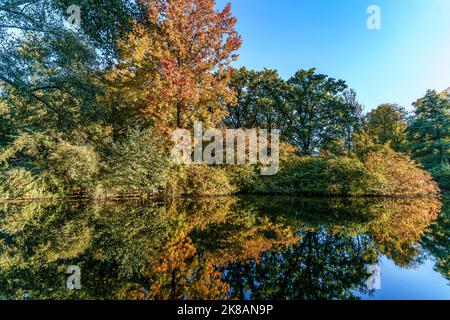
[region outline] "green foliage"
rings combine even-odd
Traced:
[[[163,140],[159,137],[150,129],[143,129],[135,128],[129,130],[123,140],[115,142],[111,148],[111,155],[108,161],[106,172],[103,182],[106,189],[98,192],[103,192],[107,195],[114,194],[124,195],[129,194],[139,195],[144,194],[155,194],[165,190],[171,168],[170,158],[164,149]],[[102,196],[100,193],[95,196]]]
[[[118,40],[127,35],[132,29],[132,20],[138,21],[143,24],[147,11],[145,5],[142,1],[112,0],[99,0],[95,1],[87,0],[79,0],[75,3],[81,8],[82,21],[81,26],[82,31],[101,53],[100,58],[104,64],[111,64],[118,55]],[[57,10],[67,17],[66,9],[74,3],[70,0],[52,0],[51,2],[54,9]]]
[[[87,146],[78,146],[72,145],[66,142],[60,142],[53,151],[49,154],[48,161],[48,174],[58,177],[64,180],[67,186],[79,187],[82,191],[88,189],[98,176],[100,169],[100,160],[94,148]]]
[[[351,157],[337,157],[332,155],[316,157],[293,157],[282,164],[279,174],[272,177],[252,177],[243,187],[243,191],[253,193],[286,194],[338,195],[343,196],[380,195],[435,195],[439,192],[436,184],[431,180],[431,175],[419,168],[416,163],[405,156],[385,147],[384,149],[366,154],[362,159]]]
[[[326,160],[326,166],[325,179],[328,180],[325,191],[330,194],[345,195],[372,195],[371,186],[377,183],[370,171],[368,171],[364,163],[354,158],[344,157],[332,157]]]
[[[366,132],[376,144],[384,145],[388,144],[396,151],[404,151],[406,147],[407,136],[406,134],[407,124],[406,111],[400,106],[393,104],[382,104],[372,111],[366,116],[364,125]]]
[[[414,103],[415,109],[415,115],[411,124],[408,130],[409,138],[412,142],[412,155],[423,163],[426,168],[431,168],[435,166],[449,162],[450,156],[450,90],[439,94],[433,90],[429,90],[423,98],[419,99]]]
[[[300,70],[287,82],[281,79],[276,70],[250,71],[245,68],[241,68],[233,73],[233,77],[230,85],[237,93],[237,104],[229,107],[229,116],[222,121],[226,126],[234,128],[275,128],[281,130],[283,141],[290,143],[298,148],[303,155],[316,154],[324,150],[345,154],[351,150],[352,134],[358,131],[361,118],[361,106],[356,99],[356,93],[352,90],[348,90],[344,80],[336,80],[325,75],[317,74],[315,69],[307,70]]]
[[[42,194],[44,189],[53,196],[64,196],[85,194],[92,190],[101,168],[100,160],[94,148],[88,145],[74,145],[61,139],[52,139],[46,135],[38,133],[34,134],[22,134],[0,152],[0,159],[3,163],[3,170],[5,174],[10,176],[15,171],[20,172],[24,178],[29,177],[40,183],[26,184],[29,187],[33,186],[37,190],[31,191],[34,194]],[[13,193],[8,192],[9,196],[13,198]],[[5,186],[9,185],[5,179]],[[27,171],[26,175],[22,174]]]
[[[51,195],[48,191],[46,186],[42,179],[36,178],[30,172],[23,168],[15,168],[4,172],[0,172],[0,199],[36,199],[46,197],[50,197]]]
[[[222,121],[227,127],[239,129],[242,128],[251,128],[282,129],[286,126],[282,111],[286,108],[287,98],[290,89],[287,83],[281,79],[276,70],[270,70],[266,69],[259,71],[247,70],[245,67],[233,72],[230,86],[236,92],[237,98],[236,104],[228,107],[228,111],[229,115]]]
[[[311,155],[330,148],[335,149],[337,144],[341,143],[343,148],[347,148],[351,141],[348,141],[353,131],[357,131],[360,119],[361,106],[355,101],[356,97],[352,92],[348,90],[345,81],[341,80],[337,80],[322,74],[317,74],[315,69],[298,71],[288,82],[291,87],[291,91],[289,97],[288,109],[283,112],[287,125],[285,134],[288,142],[298,147],[303,155]]]
[[[238,165],[234,166],[229,166],[225,167],[227,175],[230,180],[231,184],[236,187],[236,191],[244,193],[249,191],[252,185],[256,183],[259,178],[260,172],[256,166],[250,165]]]
[[[441,189],[448,190],[450,190],[450,164],[442,164],[440,165],[432,168],[430,171],[432,175],[435,180],[439,185]]]
[[[283,165],[278,175],[273,177],[261,177],[251,184],[249,188],[248,192],[281,194],[285,193],[290,194],[338,195],[361,195],[368,194],[371,178],[370,174],[366,172],[363,164],[358,159],[343,157],[324,157],[296,157],[291,159]]]
[[[178,175],[179,179],[177,184],[178,188],[175,192],[179,194],[200,196],[205,195],[228,195],[233,193],[237,190],[232,184],[228,175],[224,168],[205,165],[189,165],[179,168]]]

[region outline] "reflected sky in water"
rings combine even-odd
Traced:
[[[414,300],[418,299],[427,300],[446,300],[450,299],[450,290],[449,281],[443,278],[442,275],[434,270],[434,266],[435,262],[431,259],[427,259],[424,263],[414,268],[401,268],[395,265],[392,261],[383,256],[379,264],[381,271],[381,288],[375,291],[373,295],[360,295],[361,299],[380,300],[392,300],[403,299]]]

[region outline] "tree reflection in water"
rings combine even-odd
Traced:
[[[367,266],[377,263],[381,255],[386,255],[402,268],[421,263],[423,256],[432,254],[437,260],[436,270],[448,278],[448,214],[443,214],[437,224],[432,224],[440,210],[440,202],[435,199],[362,199],[271,197],[230,197],[225,198],[187,199],[164,202],[138,202],[85,204],[75,203],[51,204],[4,205],[0,214],[0,298],[17,299],[29,298],[40,299],[309,299],[353,299],[356,291],[366,292]],[[81,290],[68,290],[65,284],[68,275],[64,272],[69,265],[78,265],[81,269]]]

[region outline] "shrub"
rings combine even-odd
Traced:
[[[4,164],[5,186],[2,188],[7,190],[9,183],[14,183],[18,191],[8,192],[10,198],[25,197],[34,197],[41,194],[45,190],[55,196],[64,196],[89,192],[91,185],[95,183],[100,166],[98,157],[94,149],[87,145],[73,145],[62,139],[53,139],[44,133],[28,134],[20,134],[10,145],[0,151],[0,159]],[[29,189],[36,188],[36,190]]]
[[[259,177],[253,184],[248,191],[259,193],[288,194],[305,194],[328,195],[359,195],[364,194],[371,179],[370,175],[365,171],[362,163],[358,160],[353,158],[328,156],[323,156],[319,157],[293,157],[288,161],[284,162],[278,175],[271,177]]]
[[[81,145],[82,146],[73,145],[62,140],[50,154],[48,158],[48,164],[47,181],[54,188],[61,189],[60,185],[62,184],[67,194],[80,193],[87,193],[92,187],[94,185],[100,170],[100,160],[95,150],[91,146]]]
[[[232,184],[226,172],[226,170],[221,167],[210,166],[202,164],[197,165],[185,165],[179,167],[178,180],[177,184],[178,188],[177,193],[188,195],[226,195],[234,193],[237,189]]]
[[[164,149],[163,140],[158,138],[151,129],[143,129],[135,128],[129,130],[125,138],[113,144],[111,152],[112,154],[108,162],[108,166],[107,173],[102,183],[108,190],[108,193],[112,193],[121,195],[134,194],[154,194],[165,190],[170,171],[172,167],[170,159]],[[100,194],[95,195],[100,197]]]
[[[231,166],[225,166],[226,173],[231,184],[236,188],[236,192],[240,192],[244,193],[249,191],[253,185],[255,185],[256,181],[259,181],[259,177],[260,171],[256,166],[252,165],[235,165]]]
[[[324,189],[326,185],[324,177],[325,171],[324,162],[322,158],[306,157],[293,157],[283,164],[278,174],[274,176],[266,176],[268,177],[259,176],[249,191],[258,193],[291,194],[299,194],[303,193],[314,194],[325,193]]]
[[[329,157],[325,162],[326,171],[324,176],[326,180],[325,182],[326,186],[326,193],[334,195],[366,195],[371,193],[370,187],[376,180],[374,176],[369,172],[366,169],[363,163],[358,158],[340,157]]]
[[[405,195],[436,195],[439,191],[436,184],[431,180],[431,175],[420,168],[415,162],[405,155],[395,152],[388,148],[383,148],[377,151],[370,152],[361,159],[354,157],[324,155],[317,157],[300,157],[294,156],[283,163],[278,174],[274,176],[264,177],[256,175],[247,180],[248,183],[244,185],[243,190],[250,193],[277,194],[300,194],[353,196],[376,195],[384,196]]]
[[[365,157],[364,162],[366,169],[372,176],[376,178],[372,184],[368,186],[370,194],[385,195],[435,195],[439,193],[439,189],[437,185],[432,179],[431,174],[423,170],[416,162],[405,155],[394,151],[388,148],[384,148],[377,152],[371,152]]]

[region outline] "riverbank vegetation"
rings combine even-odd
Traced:
[[[0,18],[5,22],[0,28],[0,199],[33,199],[71,197],[105,198],[121,196],[178,195],[212,195],[238,193],[298,194],[361,196],[368,195],[435,195],[440,191],[432,178],[444,189],[449,188],[450,174],[450,91],[440,92],[430,90],[415,102],[413,114],[394,104],[384,104],[365,115],[355,92],[342,80],[318,73],[315,69],[300,70],[286,81],[274,70],[256,71],[233,67],[242,39],[235,29],[236,20],[229,7],[216,12],[214,0],[160,0],[103,2],[80,1],[82,24],[77,30],[66,26],[68,1],[48,0],[17,4],[9,0],[0,10]],[[257,166],[237,166],[175,165],[170,158],[170,133],[177,128],[191,129],[196,119],[215,128],[244,128],[280,129],[282,145],[280,173],[275,176],[261,177]]]

